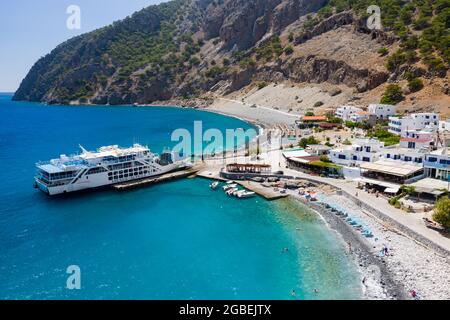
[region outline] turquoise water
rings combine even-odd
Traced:
[[[362,297],[354,263],[350,262],[336,238],[317,217],[306,208],[286,200],[269,203],[260,198],[239,201],[207,188],[210,182],[202,179],[185,180],[122,193],[103,191],[60,198],[50,198],[32,188],[35,162],[74,152],[79,143],[91,150],[101,145],[116,144],[126,146],[136,142],[147,144],[157,151],[170,144],[170,134],[174,128],[192,127],[194,120],[202,120],[206,128],[249,128],[248,124],[235,119],[198,111],[167,108],[99,107],[49,107],[37,104],[10,101],[10,95],[0,95],[0,229],[0,299],[293,299],[290,292],[296,289],[298,299],[350,299]],[[81,267],[81,290],[65,290],[67,275],[65,271],[70,264]],[[283,248],[290,248],[283,254]]]

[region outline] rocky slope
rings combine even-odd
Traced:
[[[379,99],[387,82],[403,82],[413,76],[425,79],[425,92],[439,92],[445,107],[448,96],[446,52],[436,46],[436,52],[443,54],[443,68],[438,62],[440,55],[436,54],[433,68],[417,59],[409,61],[398,59],[412,52],[404,49],[405,39],[394,30],[373,31],[366,28],[365,21],[356,7],[349,5],[338,10],[339,1],[315,0],[176,0],[156,6],[151,6],[117,23],[70,40],[60,45],[34,65],[14,96],[15,100],[41,101],[46,103],[143,104],[167,100],[219,96],[239,92],[248,87],[265,87],[268,83],[285,82],[296,84],[308,83],[343,86],[360,95],[357,99]],[[434,8],[433,14],[446,10],[445,3]],[[365,0],[355,1],[364,8]],[[428,95],[422,94],[419,99],[426,101]],[[395,61],[395,68],[387,61]],[[402,83],[408,96],[407,85]],[[398,0],[386,0],[396,4]]]

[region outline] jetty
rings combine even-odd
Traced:
[[[273,188],[265,187],[259,183],[251,181],[245,180],[239,181],[241,180],[234,180],[235,183],[250,191],[255,192],[255,193],[269,201],[272,201],[288,197],[288,194],[283,194]],[[212,180],[224,182],[229,180],[221,177],[219,172],[209,171],[199,171],[196,175],[200,177]]]
[[[193,167],[193,168],[172,172],[158,176],[146,178],[144,179],[126,182],[113,185],[112,188],[118,191],[124,191],[157,184],[165,182],[173,181],[185,178],[195,177],[200,169],[200,167]]]
[[[290,195],[286,194],[283,194],[278,191],[275,191],[274,188],[265,187],[259,183],[251,181],[236,181],[236,183],[249,190],[263,197],[268,201],[272,201],[288,197]]]

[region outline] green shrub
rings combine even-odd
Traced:
[[[348,139],[347,139],[342,143],[345,145],[352,145],[351,141]]]
[[[433,219],[444,227],[446,228],[450,228],[450,197],[446,196],[437,201],[434,212],[433,217]]]
[[[289,55],[293,54],[294,50],[294,48],[293,47],[289,45],[290,46],[288,46],[284,49],[284,53],[287,55]]]
[[[320,144],[320,141],[318,140],[313,136],[306,138],[302,138],[299,143],[299,146],[303,148],[305,148],[309,145],[313,145]]]
[[[423,82],[420,78],[416,78],[408,81],[408,86],[410,91],[412,92],[416,92],[421,90],[424,86]]]
[[[258,84],[258,89],[260,90],[268,86],[268,83],[264,81],[260,82]]]
[[[381,48],[377,51],[380,56],[386,56],[389,52],[389,50],[387,48],[383,47]]]

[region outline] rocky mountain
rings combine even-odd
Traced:
[[[60,45],[34,65],[16,93],[13,99],[57,103],[128,104],[226,95],[250,86],[262,88],[268,84],[277,82],[326,84],[342,85],[353,90],[357,94],[367,95],[393,103],[383,90],[388,84],[398,84],[404,96],[433,89],[435,98],[436,91],[447,99],[449,92],[448,84],[450,56],[450,6],[448,0],[175,0],[155,6],[151,6],[109,26],[72,39]],[[378,2],[382,11],[383,30],[369,30],[366,25],[367,7]]]

